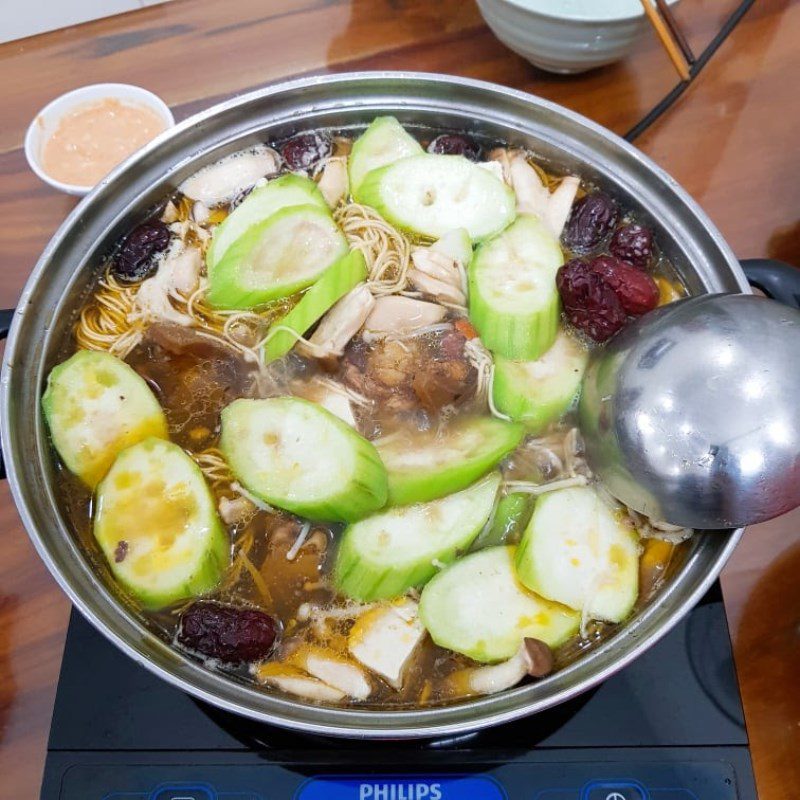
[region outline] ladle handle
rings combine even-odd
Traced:
[[[15,309],[2,309],[0,312],[0,342],[8,336],[15,311]],[[5,479],[6,477],[5,463],[2,455],[2,451],[0,448],[0,480]]]
[[[795,308],[800,308],[800,269],[781,261],[769,259],[745,259],[740,261],[742,267],[749,282],[773,299]]]

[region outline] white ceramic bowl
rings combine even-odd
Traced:
[[[649,27],[640,0],[477,0],[484,19],[496,36],[507,46],[541,69],[557,73],[578,73],[619,60],[631,51],[636,41]],[[679,0],[668,0],[671,6]]]
[[[133,105],[145,106],[155,112],[165,122],[165,128],[171,128],[175,123],[174,118],[168,106],[158,96],[147,90],[133,85],[114,83],[104,83],[84,86],[61,95],[52,101],[39,112],[31,123],[27,131],[24,144],[25,154],[29,165],[39,178],[55,188],[72,195],[83,196],[95,187],[65,183],[52,177],[43,170],[41,162],[42,151],[45,143],[54,132],[64,115],[83,105],[109,98]]]

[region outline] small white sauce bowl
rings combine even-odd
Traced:
[[[577,73],[614,62],[626,56],[649,25],[639,0],[477,0],[481,12],[487,24],[500,41],[534,65],[546,71],[557,73]],[[674,5],[679,0],[668,0],[669,5]]]
[[[53,100],[39,112],[29,126],[25,136],[24,149],[29,166],[40,179],[53,187],[70,195],[83,196],[93,189],[95,185],[81,185],[65,183],[50,176],[42,167],[42,155],[45,144],[55,131],[64,116],[78,107],[107,99],[115,99],[124,104],[143,106],[152,110],[163,120],[166,128],[172,127],[175,123],[172,112],[163,100],[148,90],[132,85],[116,83],[103,83],[84,86],[66,93]]]

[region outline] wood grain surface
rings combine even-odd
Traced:
[[[75,202],[49,188],[29,171],[20,148],[27,125],[40,107],[62,92],[86,83],[117,81],[140,84],[161,95],[180,119],[214,102],[286,76],[356,69],[410,69],[458,74],[490,80],[551,98],[623,134],[675,84],[674,70],[652,34],[646,35],[626,61],[574,78],[540,72],[500,44],[483,23],[473,0],[175,0],[167,4],[0,46],[3,103],[0,134],[0,307],[13,306],[41,249]],[[800,264],[800,105],[797,100],[800,71],[800,4],[781,0],[761,1],[753,8],[678,104],[637,143],[699,201],[741,257],[766,256]],[[800,649],[800,512],[749,532],[723,577],[760,798],[767,800],[796,799],[800,780],[800,694],[796,691]],[[39,561],[18,520],[7,486],[0,483],[0,798],[37,798],[68,609],[67,601]],[[696,52],[707,43],[736,4],[727,0],[683,0],[676,13]]]

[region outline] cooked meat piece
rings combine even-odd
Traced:
[[[166,255],[154,275],[143,282],[136,295],[131,318],[190,327],[194,321],[189,315],[177,309],[170,300],[177,295],[184,297],[190,296],[198,286],[202,264],[202,253],[197,247],[186,247],[180,242],[175,242]]]
[[[149,325],[144,337],[145,342],[151,341],[173,355],[189,355],[201,358],[229,358],[232,354],[231,349],[216,340],[198,335],[195,329],[165,323]]]
[[[367,345],[361,338],[355,338],[345,352],[342,375],[343,382],[359,393],[376,401],[378,412],[401,412],[414,410],[416,404],[416,400],[411,386],[416,359],[416,348],[404,342],[382,340],[372,345]]]
[[[510,168],[511,170],[510,155],[514,152],[502,147],[498,147],[488,153],[488,157],[489,161],[484,164],[488,168],[490,164],[498,163],[500,169],[500,173],[502,178],[506,183],[511,184]]]
[[[347,344],[361,328],[375,305],[375,300],[366,284],[360,284],[335,304],[326,314],[309,340],[315,346],[311,355],[317,355],[322,351],[333,357],[341,356]],[[301,342],[297,347],[302,353],[303,347]]]
[[[377,299],[372,310],[364,323],[364,330],[382,334],[407,333],[419,328],[425,327],[441,322],[446,315],[447,309],[440,305],[407,297],[395,295],[387,295]]]
[[[428,411],[435,411],[447,405],[458,403],[464,397],[472,394],[475,387],[475,379],[474,370],[465,360],[454,360],[430,361],[423,364],[414,376],[412,386],[421,406]]]
[[[344,382],[358,392],[376,401],[377,412],[409,412],[421,409],[427,412],[437,412],[444,406],[457,403],[472,396],[476,385],[476,373],[464,353],[465,337],[454,329],[433,334],[400,340],[384,339],[368,346],[361,338],[355,339],[345,352],[342,377]]]
[[[443,281],[417,269],[410,269],[408,273],[409,281],[414,288],[440,302],[453,304],[466,307],[466,297],[460,286],[460,275],[456,285]]]
[[[437,343],[442,357],[446,359],[454,359],[465,360],[465,346],[467,339],[462,333],[455,329],[444,333],[438,338]]]
[[[397,388],[407,384],[412,376],[419,360],[417,356],[419,351],[418,345],[412,342],[408,343],[391,340],[386,340],[371,350],[368,367],[373,378],[384,386],[391,388]]]
[[[513,187],[517,200],[517,209],[519,213],[526,213],[538,216],[556,237],[560,236],[568,217],[580,183],[579,177],[565,176],[552,194],[542,181],[540,175],[530,164],[524,151],[497,148],[488,154],[492,162],[501,164],[503,178]]]

